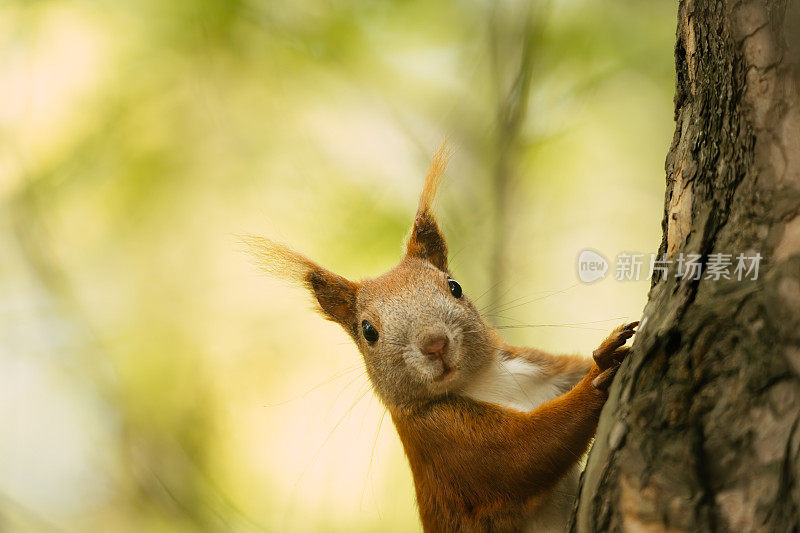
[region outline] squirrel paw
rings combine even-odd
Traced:
[[[629,352],[629,347],[623,345],[634,334],[638,322],[633,322],[628,324],[624,324],[616,328],[601,344],[593,353],[593,359],[602,373],[595,381],[599,380],[605,373],[605,371],[613,369],[607,380],[610,382],[618,366],[625,358]]]

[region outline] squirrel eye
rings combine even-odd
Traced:
[[[365,338],[369,344],[374,344],[378,340],[379,336],[377,329],[368,321],[364,320],[361,325],[363,334]]]
[[[449,279],[448,282],[451,294],[456,298],[461,298],[462,294],[462,289],[459,283],[452,279]]]

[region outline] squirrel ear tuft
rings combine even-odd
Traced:
[[[318,309],[324,317],[340,324],[348,333],[352,334],[352,326],[356,317],[356,301],[359,285],[320,266],[303,255],[280,243],[258,236],[247,235],[242,237],[242,241],[256,259],[257,265],[266,272],[276,277],[303,284],[314,297],[318,305]]]
[[[426,175],[424,188],[421,194],[418,209],[412,229],[406,245],[406,255],[427,260],[443,271],[448,271],[447,256],[447,247],[445,239],[432,212],[432,203],[439,185],[442,179],[449,155],[447,148],[447,141],[445,140],[432,159]]]

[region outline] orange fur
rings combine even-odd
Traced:
[[[405,409],[390,410],[412,469],[424,531],[520,531],[530,513],[542,499],[581,458],[594,434],[600,411],[605,401],[605,394],[590,385],[598,373],[596,366],[573,390],[527,413],[455,397]]]

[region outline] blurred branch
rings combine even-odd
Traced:
[[[537,13],[530,2],[527,6],[519,42],[513,45],[520,48],[520,54],[505,53],[501,50],[505,36],[515,35],[514,28],[507,27],[502,21],[496,5],[490,20],[489,38],[491,70],[496,91],[495,114],[496,128],[495,151],[491,183],[493,210],[493,228],[492,249],[490,255],[490,287],[488,301],[489,309],[497,309],[500,304],[508,259],[509,214],[512,210],[511,192],[517,164],[521,127],[527,116],[535,55],[539,44],[538,37],[541,33],[544,17],[544,7]],[[510,83],[504,88],[504,73],[507,69],[502,58],[519,57]]]

